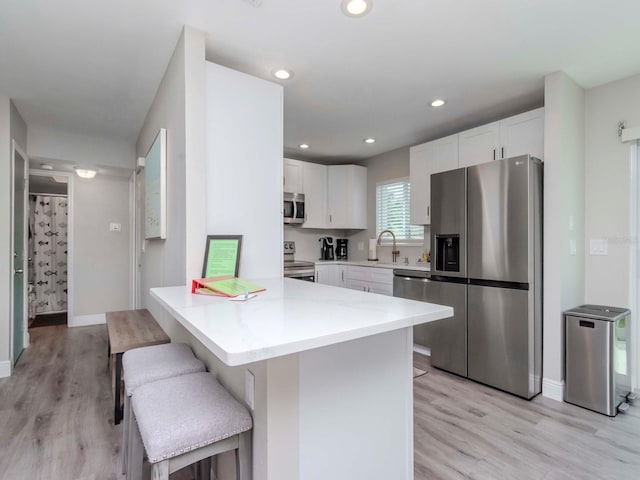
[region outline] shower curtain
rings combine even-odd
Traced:
[[[28,309],[36,314],[63,312],[67,310],[67,251],[68,201],[66,197],[58,197],[37,195],[30,197],[30,225],[29,238],[31,258],[29,266],[29,280],[33,283],[34,297]]]

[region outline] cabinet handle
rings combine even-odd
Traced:
[[[430,216],[430,205],[427,205],[427,216]]]
[[[505,158],[504,153],[504,146],[502,146],[501,149],[501,158]]]
[[[343,283],[344,281],[344,271],[341,271],[341,279]]]
[[[286,184],[286,178],[287,177],[283,176],[283,186],[287,185]]]
[[[332,216],[330,213],[329,218],[331,224],[332,221]]]
[[[363,286],[363,291],[366,292],[366,288],[367,287]]]
[[[493,151],[493,159],[495,162],[496,158],[496,148],[494,148]]]

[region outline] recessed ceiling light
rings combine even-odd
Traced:
[[[368,144],[372,144],[375,143],[376,140],[373,138],[367,138],[363,140],[364,142]]]
[[[290,71],[290,70],[278,68],[273,70],[272,71],[272,75],[278,79],[282,80],[286,80],[289,79],[293,77],[293,72]]]
[[[41,169],[46,170],[53,170],[53,166],[48,164],[42,164],[40,165]]]
[[[94,178],[97,172],[88,168],[78,167],[74,167],[74,169],[79,177],[89,179]]]
[[[300,144],[297,146],[301,149],[307,149],[311,147],[308,144],[304,143]]]
[[[446,104],[445,100],[439,99],[435,99],[431,104],[432,107],[440,107]]]
[[[362,16],[367,13],[372,9],[373,0],[341,0],[341,8],[344,14],[351,17],[358,17]]]

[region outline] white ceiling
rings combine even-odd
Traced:
[[[376,0],[372,12],[361,18],[348,18],[340,11],[340,0],[17,0],[3,3],[0,18],[0,94],[11,96],[28,124],[135,141],[184,23],[208,32],[207,59],[267,79],[275,66],[292,68],[295,78],[285,82],[285,154],[299,158],[334,160],[360,159],[430,139],[542,104],[544,75],[562,69],[586,89],[640,72],[640,1],[636,0],[414,0]],[[449,101],[443,109],[433,109],[429,103],[437,97]],[[305,153],[296,147],[301,141],[312,145]],[[372,135],[378,142],[366,146],[361,140]]]

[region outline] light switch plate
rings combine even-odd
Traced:
[[[569,231],[574,231],[575,229],[575,219],[574,215],[570,215],[569,218]]]
[[[603,238],[591,238],[590,241],[590,252],[589,250],[590,255],[608,255],[608,240]]]
[[[576,240],[574,239],[570,239],[569,251],[570,255],[576,255],[577,253],[577,249]]]
[[[113,223],[110,223],[110,228],[108,229],[112,232],[121,232],[122,228],[120,223],[111,222]]]
[[[245,402],[253,412],[254,409],[255,395],[255,378],[253,374],[250,370],[245,370]]]

